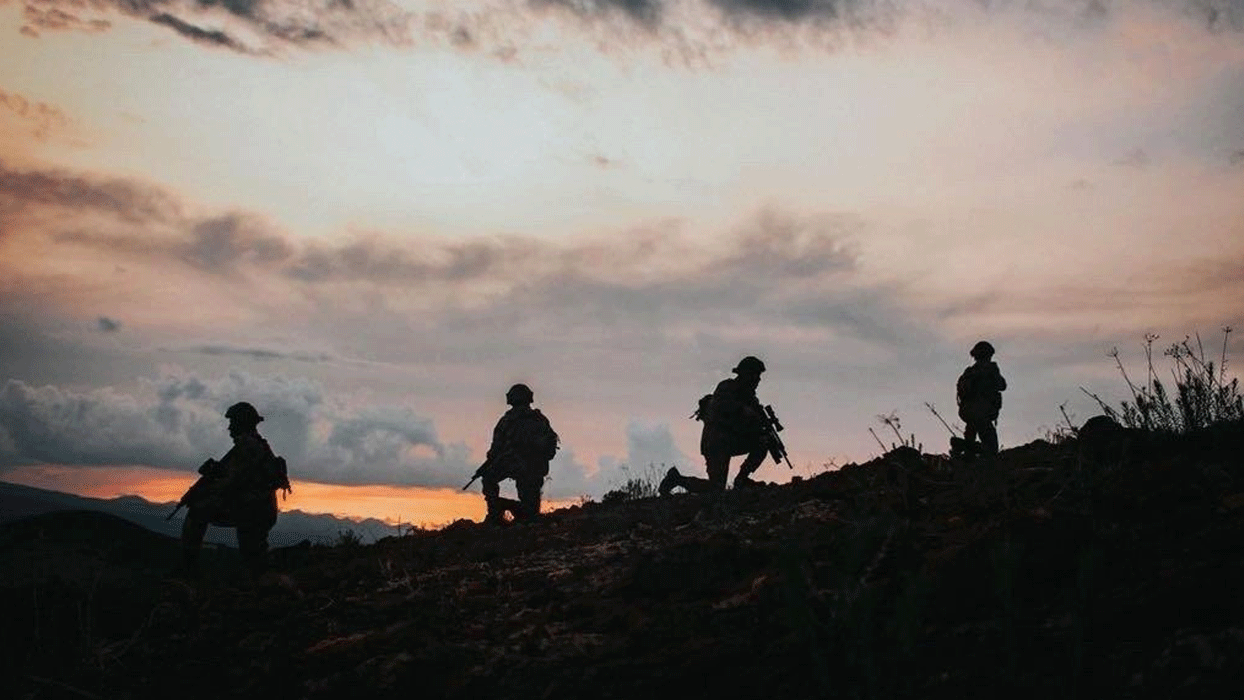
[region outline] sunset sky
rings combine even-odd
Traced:
[[[1009,384],[998,429],[1004,448],[1036,439],[1060,421],[1060,403],[1080,421],[1095,413],[1081,386],[1117,402],[1127,390],[1107,352],[1116,345],[1133,373],[1142,373],[1144,333],[1159,333],[1161,347],[1198,331],[1219,357],[1225,325],[1244,329],[1244,0],[891,0],[399,0],[0,0],[0,479],[96,496],[130,493],[171,500],[203,460],[228,450],[223,408],[248,399],[267,417],[260,430],[290,463],[298,509],[429,523],[483,515],[481,498],[455,494],[481,460],[510,384],[525,381],[563,439],[545,492],[552,500],[596,496],[659,463],[701,474],[694,406],[747,353],[768,363],[758,394],[783,417],[795,475],[877,455],[878,415],[894,412],[928,452],[945,451],[948,434],[923,404],[954,418],[954,382],[976,340],[990,339]],[[785,481],[792,472],[769,462],[756,478]],[[1226,353],[1240,362],[1243,332],[1233,333]]]

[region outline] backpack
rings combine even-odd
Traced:
[[[691,418],[698,421],[706,421],[708,414],[711,409],[713,398],[713,394],[709,393],[700,398],[696,409],[690,417]]]

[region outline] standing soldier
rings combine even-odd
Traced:
[[[735,489],[756,485],[749,477],[760,467],[769,451],[769,422],[756,394],[761,375],[766,370],[764,363],[753,355],[742,358],[732,371],[738,376],[722,380],[716,387],[713,393],[702,398],[694,417],[704,422],[701,438],[701,453],[705,460],[708,479],[681,475],[676,468],[670,468],[659,486],[659,494],[666,495],[676,486],[695,493],[725,490],[731,456],[747,455],[733,483]]]
[[[505,511],[509,510],[517,521],[531,521],[539,516],[543,482],[549,471],[549,463],[558,449],[558,436],[540,410],[530,407],[535,397],[527,385],[519,383],[512,386],[506,393],[506,401],[511,407],[499,420],[494,429],[492,441],[484,463],[476,473],[482,480],[482,489],[487,505],[486,523],[497,524],[504,522]],[[518,501],[500,497],[500,481],[510,478],[515,480]]]
[[[1008,387],[992,357],[996,351],[988,341],[980,341],[974,345],[970,352],[975,361],[974,365],[967,367],[958,379],[956,389],[959,417],[966,423],[962,443],[952,444],[952,454],[964,455],[979,452],[990,455],[997,454],[999,448],[995,423],[998,418],[1002,402],[1002,392]],[[979,447],[975,444],[978,435],[980,439]]]
[[[188,506],[181,535],[186,573],[198,576],[198,557],[208,524],[236,528],[238,547],[245,564],[252,575],[258,577],[265,569],[268,532],[276,522],[278,510],[276,490],[291,490],[284,459],[275,455],[264,438],[258,433],[257,426],[264,419],[250,403],[240,402],[227,408],[228,431],[235,444],[221,460],[208,459],[198,470],[202,476],[178,504]]]

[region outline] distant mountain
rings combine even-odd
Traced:
[[[60,511],[97,511],[120,517],[154,532],[172,537],[179,537],[184,510],[171,520],[165,519],[172,510],[175,503],[154,503],[137,496],[124,496],[112,499],[91,498],[19,485],[0,481],[0,523]],[[330,544],[339,540],[341,532],[352,531],[366,544],[398,532],[395,528],[375,519],[357,521],[295,510],[282,512],[268,538],[272,547],[292,546],[306,540],[316,544]],[[206,538],[207,542],[233,547],[236,543],[234,531],[229,528],[210,527]]]

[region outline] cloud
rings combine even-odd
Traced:
[[[75,30],[97,32],[110,28],[111,23],[99,16],[115,13],[141,20],[169,29],[186,39],[206,46],[253,54],[270,54],[283,48],[330,48],[371,41],[398,44],[409,43],[412,14],[385,0],[314,0],[310,2],[282,0],[26,0],[23,33],[34,37],[45,31]]]
[[[125,393],[107,387],[81,392],[52,385],[35,386],[9,379],[0,391],[0,430],[8,435],[8,451],[0,456],[0,467],[36,463],[89,466],[126,465],[192,468],[211,456],[218,457],[230,447],[222,411],[237,400],[251,401],[266,418],[260,429],[278,453],[286,457],[296,478],[342,484],[388,483],[445,486],[457,484],[469,467],[469,450],[461,444],[444,444],[438,439],[433,421],[405,407],[380,405],[353,406],[347,399],[327,396],[320,384],[304,379],[236,373],[207,379],[174,368],[155,380],[143,380],[137,393]]]
[[[366,42],[393,45],[435,44],[458,50],[478,50],[508,61],[527,48],[544,48],[541,29],[551,10],[578,21],[578,26],[600,51],[643,45],[689,58],[731,48],[741,41],[772,41],[787,45],[795,37],[834,36],[843,32],[889,35],[905,20],[935,26],[985,13],[1019,15],[1051,23],[1100,24],[1141,4],[1105,3],[1100,0],[1057,0],[1039,3],[1004,2],[904,3],[893,0],[479,0],[452,5],[399,5],[386,0],[25,0],[23,33],[34,37],[46,31],[102,32],[112,27],[107,15],[118,14],[157,25],[199,45],[253,55],[276,55],[287,49],[347,49]],[[1244,30],[1244,6],[1237,0],[1149,0],[1148,5],[1191,18],[1211,32]]]
[[[106,333],[110,333],[119,331],[122,325],[120,321],[104,316],[98,317],[97,325],[99,330]]]
[[[85,4],[74,5],[70,3],[64,3],[67,7],[63,9],[53,2],[39,1],[41,2],[26,2],[23,12],[24,24],[19,31],[24,35],[37,38],[41,31],[60,31],[71,30],[89,33],[97,33],[111,28],[111,22],[97,18],[80,16],[80,10]]]
[[[654,26],[659,23],[661,12],[668,3],[662,0],[531,0],[531,4],[538,7],[543,6],[559,7],[582,17],[595,17],[619,14],[635,22],[648,26]]]
[[[441,487],[462,485],[478,465],[466,445],[440,441],[434,421],[405,406],[351,401],[350,397],[328,396],[320,384],[306,379],[234,372],[224,376],[202,377],[172,367],[156,380],[142,380],[138,391],[129,394],[107,387],[83,392],[51,385],[32,386],[18,380],[8,380],[0,390],[0,469],[28,464],[48,464],[84,467],[130,465],[192,469],[209,457],[220,457],[231,445],[222,415],[226,407],[239,400],[251,401],[265,418],[259,429],[276,452],[288,460],[293,478],[345,485],[390,484]],[[565,445],[552,465],[547,491],[552,498],[572,497],[593,491],[598,483]]]
[[[33,206],[71,210],[77,213],[92,212],[108,214],[126,223],[160,223],[181,219],[180,205],[177,198],[158,188],[121,178],[105,178],[69,173],[60,170],[48,169],[38,170],[13,168],[0,160],[0,207],[8,211],[20,213]]]
[[[251,53],[255,51],[223,31],[205,29],[168,13],[159,13],[149,16],[149,22],[167,27],[184,37],[194,42],[216,47],[226,48],[243,53]]]
[[[39,141],[44,141],[56,130],[65,128],[70,124],[70,120],[61,109],[43,102],[28,99],[18,94],[0,90],[0,109],[6,110],[17,117],[28,125],[30,135]]]
[[[687,465],[692,463],[676,445],[668,423],[649,423],[633,420],[626,426],[627,448],[626,463],[636,470],[645,468],[650,465],[663,466]]]
[[[334,359],[331,355],[324,353],[285,352],[259,348],[237,347],[226,345],[202,345],[189,348],[184,351],[211,356],[238,356],[261,360],[288,360],[300,362],[316,363],[327,362]]]

